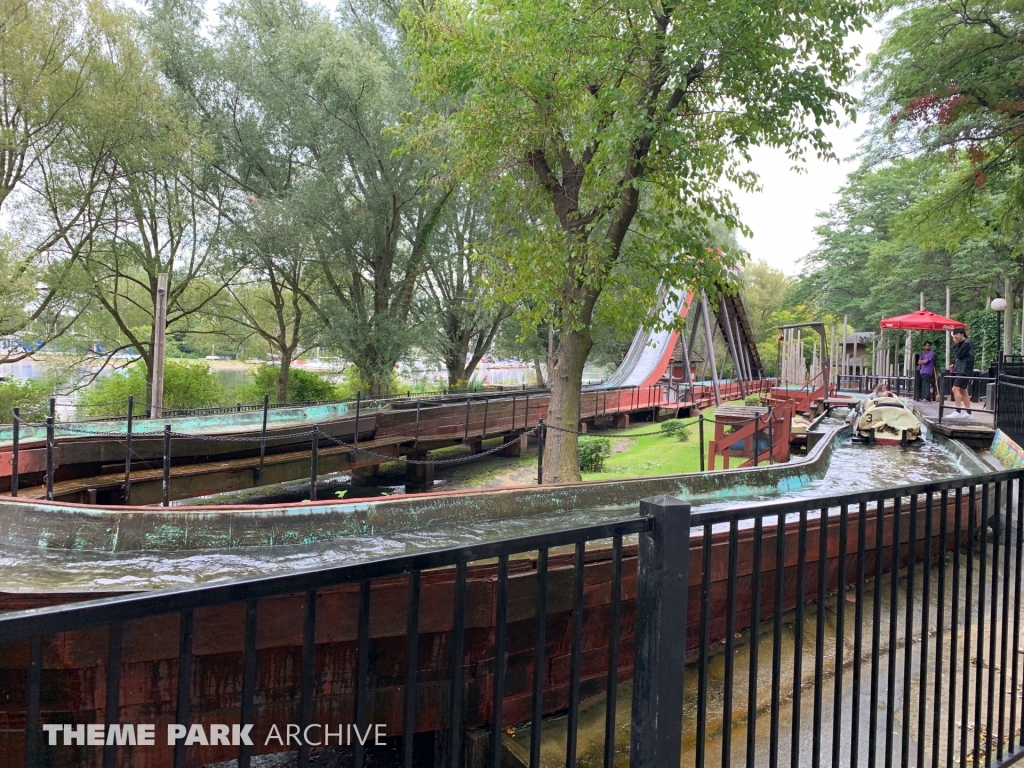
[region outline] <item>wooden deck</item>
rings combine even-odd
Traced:
[[[921,414],[929,429],[934,432],[950,438],[963,441],[972,447],[989,447],[995,434],[994,416],[989,412],[974,411],[971,418],[966,418],[964,413],[957,413],[950,400],[944,405],[942,421],[939,423],[939,403],[913,400],[912,404]],[[980,407],[975,403],[971,403],[975,408]]]

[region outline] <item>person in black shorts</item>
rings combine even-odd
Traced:
[[[973,375],[975,356],[974,343],[966,335],[965,329],[957,328],[952,332],[955,343],[954,352],[954,363],[948,369],[954,373],[952,385],[953,400],[958,414],[961,410],[961,406],[966,409],[966,418],[973,418],[969,393],[969,377]]]

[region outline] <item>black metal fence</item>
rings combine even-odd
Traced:
[[[637,766],[718,765],[1006,765],[1022,756],[1021,586],[1024,581],[1024,470],[884,490],[695,513],[668,496],[641,502],[640,518],[560,532],[309,571],[13,613],[0,618],[3,701],[9,722],[24,723],[23,738],[6,737],[5,754],[13,765],[196,765],[237,758],[241,767],[266,749],[267,728],[292,724],[322,741],[322,724],[385,725],[389,745],[376,764],[499,765],[513,728],[530,765],[539,765],[543,738],[563,743],[566,765],[587,761]],[[185,726],[173,747],[160,734],[154,746],[109,743],[65,745],[61,738],[83,723],[102,724],[101,732],[141,721]],[[185,731],[207,723],[254,724],[253,745],[184,744]],[[624,685],[631,690],[630,745],[616,736]],[[287,746],[307,766],[313,745],[304,740]],[[364,765],[368,747],[352,744],[352,765]],[[538,727],[555,713],[564,719]]]
[[[899,376],[888,376],[837,374],[836,379],[837,390],[848,393],[869,394],[879,383],[883,384],[896,395],[903,396],[913,396],[915,392],[915,377]]]
[[[1011,368],[1000,371],[996,394],[996,426],[1019,444],[1024,444],[1024,374],[1010,373],[1017,368]]]

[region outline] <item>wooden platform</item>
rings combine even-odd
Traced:
[[[930,430],[938,434],[961,441],[974,448],[988,448],[995,434],[993,413],[974,411],[972,419],[965,418],[963,413],[958,415],[951,401],[947,401],[943,409],[943,419],[939,423],[939,402],[934,402],[912,400],[911,404],[921,415]]]

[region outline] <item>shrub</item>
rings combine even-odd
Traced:
[[[686,426],[684,421],[680,419],[669,419],[660,423],[660,431],[666,436],[674,435],[675,433]]]
[[[681,442],[686,442],[690,440],[692,436],[691,425],[685,425],[675,431],[676,439]]]
[[[602,472],[605,459],[611,455],[611,442],[608,438],[584,436],[579,439],[579,456],[581,472]]]
[[[187,363],[168,360],[165,364],[163,406],[168,409],[184,409],[213,407],[222,404],[225,398],[225,391],[217,376],[206,363]],[[125,414],[129,395],[134,396],[136,414],[144,411],[147,401],[147,389],[144,366],[140,363],[135,363],[98,380],[82,392],[78,404],[89,418]]]
[[[30,379],[21,381],[13,380],[0,382],[0,423],[13,423],[12,411],[13,407],[20,407],[22,420],[39,422],[45,419],[48,414],[48,400],[51,392],[42,382]]]
[[[289,372],[287,402],[320,401],[338,399],[338,387],[327,379],[313,372],[294,367],[290,367]],[[280,368],[276,365],[261,365],[249,370],[252,380],[240,388],[238,392],[239,402],[257,402],[262,400],[264,395],[269,395],[272,402],[277,402],[277,377]]]
[[[761,396],[758,394],[751,394],[744,397],[743,404],[747,406],[757,406],[761,405]]]

